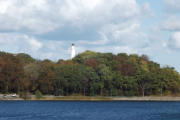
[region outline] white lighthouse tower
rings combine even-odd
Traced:
[[[71,49],[71,58],[72,60],[75,56],[75,46],[76,45],[72,44]]]

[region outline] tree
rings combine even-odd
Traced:
[[[29,55],[24,53],[20,53],[15,56],[20,59],[21,59],[21,60],[23,64],[27,64],[34,63],[36,60]]]
[[[34,92],[38,89],[39,85],[40,73],[41,69],[40,62],[33,62],[35,63],[31,63],[24,66],[24,69],[26,73],[28,76],[28,78],[30,82],[30,91],[33,92]]]
[[[98,73],[100,77],[101,82],[105,83],[104,84],[104,86],[105,87],[101,88],[101,96],[103,92],[103,90],[102,92],[103,88],[107,88],[105,89],[104,89],[107,93],[105,94],[109,95],[113,95],[112,94],[113,85],[112,87],[113,74],[110,69],[110,68],[104,65],[100,65],[98,69]]]
[[[18,93],[23,90],[28,90],[28,82],[27,77],[24,70],[23,65],[21,60],[15,56],[11,54],[5,53],[1,53],[0,56],[0,68],[1,66],[0,70],[1,70],[0,74],[0,78],[1,86],[0,84],[1,92],[6,93],[10,92],[17,93]],[[26,85],[25,83],[24,81],[26,81]]]
[[[30,56],[24,53],[18,54],[12,54],[4,52],[0,52],[0,93],[19,93],[25,97],[29,94],[34,94],[39,90],[42,94],[61,95],[75,95],[75,94],[87,96],[94,96],[98,95],[105,96],[136,96],[143,95],[141,96],[156,95],[178,95],[180,92],[180,74],[173,68],[168,66],[161,68],[159,64],[152,61],[145,55],[139,56],[135,54],[129,55],[125,53],[120,53],[116,55],[109,53],[100,53],[89,51],[80,54],[71,60],[60,60],[56,62],[46,59],[42,61],[36,60]]]
[[[94,68],[92,69],[97,69],[99,65],[99,63],[96,59],[90,58],[91,59],[87,59],[84,64],[87,66]]]
[[[37,99],[43,98],[42,97],[42,93],[38,90],[36,90],[35,95]]]
[[[38,89],[44,94],[52,94],[54,93],[54,89],[53,84],[54,84],[55,76],[54,70],[55,64],[54,62],[47,60],[45,60],[41,62],[40,67],[40,73],[38,82],[39,84]]]
[[[137,82],[142,92],[142,95],[144,98],[146,90],[150,88],[152,80],[151,77],[152,76],[148,73],[143,71],[142,70],[140,74],[139,72],[136,76]]]

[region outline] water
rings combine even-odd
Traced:
[[[180,120],[180,102],[72,102],[52,101],[1,101],[0,104],[0,120]]]

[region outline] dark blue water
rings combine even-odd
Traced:
[[[70,102],[52,101],[54,102],[48,101],[1,101],[0,104],[0,120],[180,120],[180,102]]]

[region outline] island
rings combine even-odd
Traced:
[[[86,51],[79,54],[72,59],[66,60],[61,59],[55,62],[48,59],[42,60],[38,60],[33,58],[29,55],[24,53],[14,54],[9,53],[5,52],[0,52],[0,100],[104,100],[108,101],[115,100],[123,100],[127,101],[129,100],[140,101],[138,100],[147,101],[180,101],[180,75],[173,67],[167,66],[161,67],[161,65],[149,59],[148,55],[142,55],[121,53],[117,54],[107,53],[102,53],[90,51]]]

